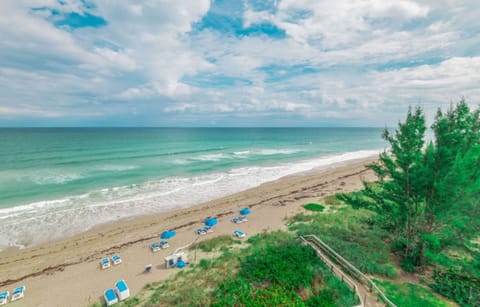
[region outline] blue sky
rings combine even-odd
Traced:
[[[437,107],[445,107],[463,97],[474,107],[480,102],[480,5],[475,1],[438,0],[434,1],[390,0],[268,0],[262,1],[240,0],[168,0],[146,1],[80,0],[1,0],[0,5],[0,126],[392,126],[402,119],[409,105],[422,105],[431,120]]]

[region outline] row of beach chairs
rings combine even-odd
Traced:
[[[23,285],[14,289],[11,296],[10,301],[15,301],[24,297],[24,293],[26,289],[27,288]],[[7,303],[10,296],[10,292],[9,291],[5,291],[1,293],[0,294],[0,305],[3,305]]]
[[[104,296],[106,303],[107,306],[110,306],[120,301],[127,299],[130,295],[129,289],[125,281],[126,280],[119,280],[115,285],[115,290],[111,288],[104,291]]]
[[[110,267],[112,262],[113,265],[117,265],[121,263],[122,261],[121,257],[117,254],[111,257],[111,260],[107,257],[101,259],[100,264],[102,269],[106,269]]]
[[[158,243],[155,243],[157,242],[151,244],[150,247],[151,251],[154,253],[160,251],[162,249],[168,248],[169,247],[169,243],[166,241],[162,241]]]
[[[205,226],[205,227],[197,229],[196,232],[197,235],[204,235],[208,233],[212,233],[213,231],[212,227],[208,226]]]

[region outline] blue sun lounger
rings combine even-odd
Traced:
[[[10,294],[9,291],[5,291],[5,292],[0,293],[0,305],[3,305],[7,303],[9,295]]]
[[[12,293],[11,301],[14,301],[20,299],[24,297],[24,293],[26,289],[27,288],[23,285],[21,286],[16,288]]]
[[[113,255],[112,258],[112,263],[115,265],[117,265],[121,263],[122,261],[121,257],[117,254],[115,255]]]
[[[234,230],[233,233],[233,235],[239,238],[241,238],[245,237],[245,233],[239,230]]]
[[[169,245],[168,241],[161,241],[159,244],[160,248],[165,249],[163,248],[168,248],[169,246]]]
[[[115,285],[117,294],[120,301],[127,299],[130,296],[129,289],[125,281],[126,280],[119,280]]]
[[[109,258],[103,258],[102,260],[101,258],[100,264],[102,269],[106,269],[110,267],[110,262]]]
[[[112,289],[108,289],[104,291],[104,296],[106,303],[107,306],[110,306],[118,302],[118,298],[117,297],[114,290]]]

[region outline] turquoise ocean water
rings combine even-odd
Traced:
[[[192,205],[247,189],[284,176],[321,167],[326,167],[334,163],[362,158],[378,154],[386,145],[381,139],[381,129],[373,128],[77,128],[37,129],[0,129],[0,250],[10,246],[22,247],[78,233],[96,225],[134,216],[154,213]]]

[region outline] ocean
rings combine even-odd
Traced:
[[[377,128],[32,128],[12,129],[3,128],[0,132],[0,250],[13,246],[22,248],[47,241],[79,233],[97,225],[123,219],[186,207],[244,190],[288,175],[328,166],[332,164],[376,155],[388,145],[381,139],[381,129]]]

